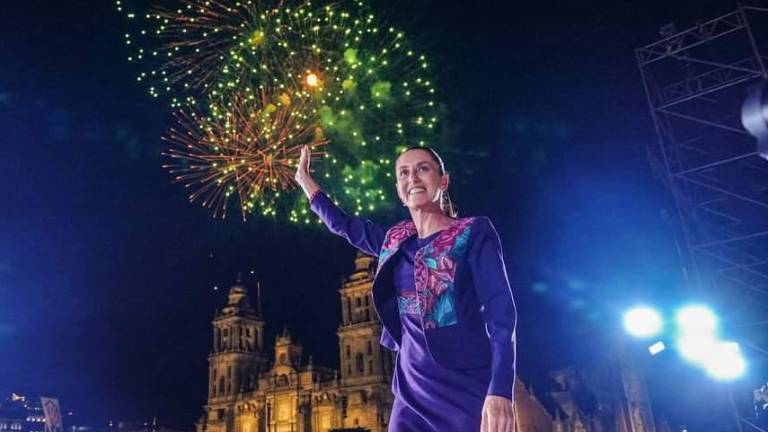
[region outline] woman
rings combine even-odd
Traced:
[[[486,217],[456,219],[447,194],[450,179],[438,154],[430,148],[422,147],[407,149],[396,160],[397,193],[404,206],[408,208],[411,218],[387,228],[364,219],[349,216],[326,196],[312,177],[310,169],[310,149],[304,146],[295,178],[310,200],[312,209],[332,232],[345,238],[354,246],[367,254],[378,256],[378,267],[372,289],[375,308],[383,324],[381,344],[398,353],[392,387],[395,398],[389,425],[389,432],[456,431],[506,432],[514,430],[515,329],[516,312],[503,261],[498,235]]]

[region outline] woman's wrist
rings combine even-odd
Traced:
[[[310,177],[308,178],[304,178],[299,181],[300,186],[309,200],[311,200],[320,190],[319,185]]]
[[[317,196],[322,193],[322,190],[318,188],[313,192],[307,195],[309,200],[310,204],[314,201]]]

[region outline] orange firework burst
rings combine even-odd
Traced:
[[[211,116],[204,116],[199,113],[180,110],[175,113],[180,128],[171,128],[164,138],[172,147],[162,154],[172,160],[164,166],[174,176],[174,180],[194,190],[189,197],[190,201],[202,200],[202,205],[213,210],[214,216],[225,218],[230,202],[237,200],[243,219],[251,212],[260,211],[265,215],[276,215],[275,205],[281,191],[293,187],[293,177],[301,146],[308,145],[314,149],[327,143],[322,130],[317,127],[316,114],[309,104],[309,94],[299,92],[292,94],[262,90],[255,94],[235,94],[225,100],[213,99],[210,105]]]

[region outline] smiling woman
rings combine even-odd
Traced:
[[[515,342],[516,308],[508,281],[498,236],[490,221],[484,217],[458,218],[447,196],[450,178],[439,155],[430,148],[410,148],[400,154],[395,165],[397,194],[403,205],[408,208],[411,217],[388,228],[365,219],[346,215],[320,188],[311,175],[309,147],[303,147],[295,178],[309,199],[313,210],[333,233],[342,236],[362,252],[378,257],[378,267],[372,289],[374,304],[383,326],[381,344],[398,353],[392,387],[395,398],[388,431],[513,431],[515,422],[513,392],[515,376]]]
[[[448,178],[443,161],[436,151],[428,147],[420,147],[414,146],[405,150],[403,154],[398,160],[398,165],[396,168],[398,183],[398,192],[402,201],[407,202],[400,193],[400,183],[401,178],[407,178],[409,172],[409,168],[407,162],[415,157],[419,161],[416,170],[421,173],[426,173],[430,170],[436,170],[441,177],[446,176],[446,185],[440,188],[440,195],[439,202],[441,211],[445,214],[453,218],[457,217],[457,212],[450,199],[448,192]],[[417,185],[408,191],[408,195],[418,193],[427,193],[426,189],[422,186]],[[417,157],[422,153],[427,153],[433,163],[430,163],[422,157]],[[419,150],[417,153],[410,150]]]

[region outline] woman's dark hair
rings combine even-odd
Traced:
[[[440,176],[446,173],[444,162],[437,152],[433,148],[425,146],[411,146],[404,150],[401,155],[408,151],[415,150],[421,150],[428,153],[433,161],[438,165],[439,172]],[[447,190],[442,191],[440,205],[442,212],[452,218],[456,218],[458,213],[449,196]]]

